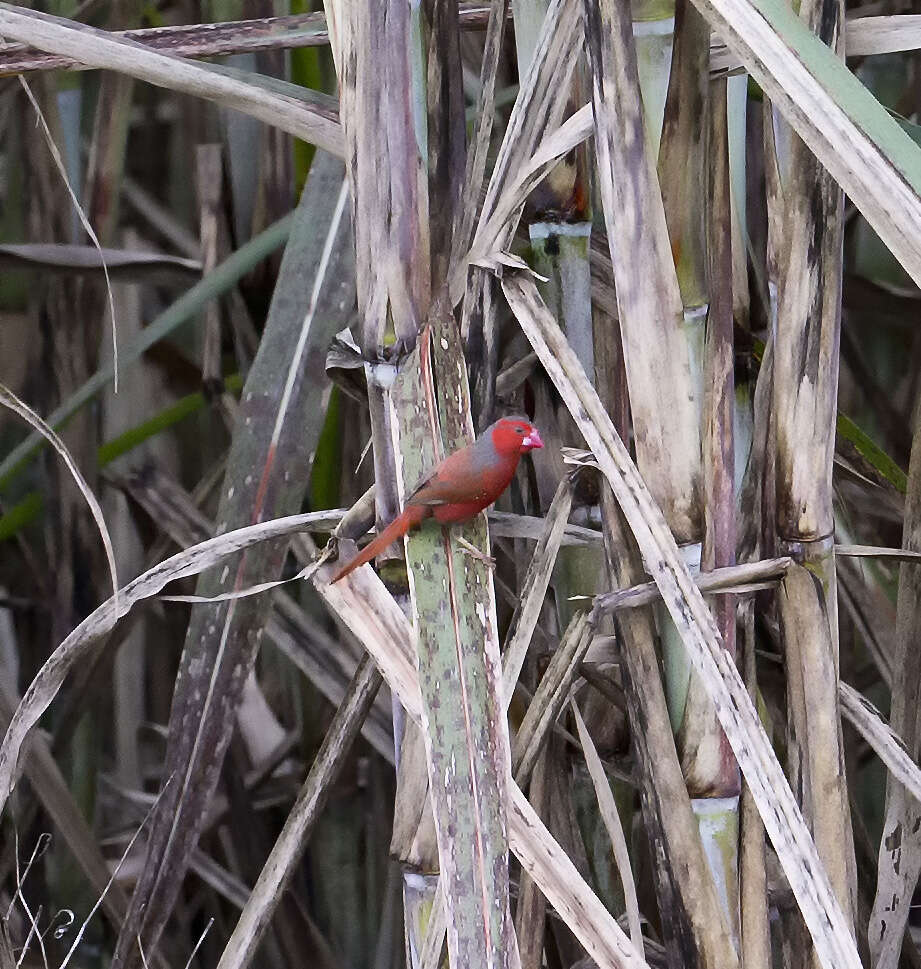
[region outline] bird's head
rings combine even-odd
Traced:
[[[544,444],[537,429],[526,419],[518,417],[505,417],[494,423],[489,430],[492,442],[497,451],[502,454],[517,454],[526,453],[536,448],[542,448]]]

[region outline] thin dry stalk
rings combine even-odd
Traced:
[[[764,829],[753,795],[743,782],[741,796],[740,815],[739,879],[740,883],[740,952],[742,964],[746,969],[771,969],[772,963],[768,902],[768,893]],[[755,616],[753,602],[743,604],[744,632],[742,648],[743,675],[753,703],[757,700],[757,686],[755,656]]]
[[[573,495],[572,485],[569,477],[564,477],[550,506],[545,521],[545,531],[538,542],[520,588],[520,601],[510,623],[503,655],[503,693],[507,707],[510,702],[520,675],[534,631],[540,619],[541,606],[544,601],[572,505]]]
[[[794,562],[789,556],[745,564],[725,567],[693,575],[694,582],[702,593],[710,594],[720,592],[737,593],[770,587],[782,578]],[[594,614],[596,618],[609,612],[638,607],[654,602],[661,597],[658,586],[653,581],[597,596],[594,601]]]
[[[921,805],[894,774],[887,779],[886,809],[879,851],[877,886],[868,928],[868,938],[875,966],[887,969],[897,966],[910,910],[914,887],[921,872]],[[916,762],[921,741],[921,665],[917,661],[917,643],[921,634],[921,567],[906,563],[900,566],[897,611],[895,649],[891,664],[892,674],[890,720],[891,728],[901,738],[910,757]],[[915,552],[921,551],[921,424],[917,424],[912,445],[902,542],[904,549]]]
[[[28,423],[34,430],[47,440],[62,459],[88,506],[99,531],[112,581],[114,594],[117,602],[118,590],[117,573],[114,550],[102,510],[92,490],[80,471],[73,457],[60,436],[25,403],[6,387],[0,384],[0,404],[15,413]]]
[[[554,654],[517,733],[512,754],[512,773],[520,787],[525,785],[551,727],[567,702],[569,691],[592,640],[594,632],[588,621],[588,613],[576,613],[563,635],[558,649]]]
[[[547,902],[542,892],[530,876],[523,872],[520,879],[515,925],[519,943],[522,969],[541,969],[543,964],[547,914]],[[549,748],[545,746],[540,755],[531,776],[528,791],[528,798],[538,816],[546,818],[550,805],[550,793],[548,779],[550,764]]]
[[[904,741],[885,721],[879,711],[869,700],[846,683],[841,683],[839,689],[842,713],[878,755],[888,769],[892,777],[905,787],[917,803],[921,805],[921,770],[908,753]]]
[[[219,258],[222,193],[224,170],[221,144],[198,145],[196,156],[196,167],[202,264],[204,274],[212,272]],[[203,385],[212,392],[220,389],[222,381],[221,352],[221,308],[218,301],[211,301],[205,309],[203,322],[202,371]]]
[[[250,963],[289,880],[306,846],[314,824],[325,804],[336,779],[371,707],[382,679],[370,657],[366,655],[360,662],[344,699],[331,722],[321,747],[275,844],[249,897],[218,964],[218,969],[242,969]]]

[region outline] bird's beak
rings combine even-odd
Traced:
[[[544,444],[537,429],[533,429],[522,441],[522,446],[533,449],[538,448],[543,448]]]

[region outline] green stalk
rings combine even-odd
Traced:
[[[432,24],[421,24],[421,4],[359,5],[327,3],[340,90],[340,107],[353,199],[361,342],[368,359],[383,361],[389,349],[415,347],[407,358],[368,366],[379,519],[392,519],[406,493],[442,454],[465,443],[472,427],[466,369],[453,316],[439,303],[431,306],[432,266],[443,267],[450,238],[431,230],[428,205],[450,206],[456,184],[455,126],[448,115],[443,126],[429,122],[433,110],[459,110],[459,131],[463,132],[463,103],[451,89],[461,78],[451,67],[457,27],[448,7],[432,10]],[[411,612],[418,639],[418,666],[422,700],[425,760],[433,811],[452,965],[480,969],[513,965],[517,955],[510,919],[505,809],[509,758],[508,737],[500,696],[501,682],[493,587],[487,568],[458,547],[447,530],[430,525],[406,539]],[[407,751],[420,749],[408,730],[400,751],[398,811],[419,813],[425,788]],[[423,931],[434,900],[430,879],[422,883],[406,916],[409,965],[423,948]],[[485,519],[465,527],[465,537],[486,549]],[[440,78],[432,93],[425,88],[429,78]],[[440,221],[453,213],[432,209]],[[382,69],[393,83],[381,84]],[[426,320],[436,334],[430,342]]]

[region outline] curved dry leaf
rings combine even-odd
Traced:
[[[344,152],[341,127],[321,97],[310,102],[266,89],[254,81],[246,81],[209,65],[196,63],[155,51],[141,44],[74,22],[4,4],[0,9],[0,35],[26,43],[45,51],[66,56],[87,66],[117,71],[164,88],[215,101],[226,107],[241,111],[341,157]]]
[[[308,579],[318,567],[320,562],[312,563],[294,575],[288,578],[260,583],[241,589],[212,596],[186,595],[165,595],[158,597],[162,601],[180,603],[211,603],[237,600],[265,593],[283,585],[293,582]]]
[[[186,275],[201,275],[202,265],[200,260],[160,253],[108,248],[99,249],[95,247],[75,244],[46,243],[0,244],[0,264],[7,264],[19,268],[71,270],[80,272],[98,270],[106,267],[111,275],[115,276],[117,270],[142,272],[158,270],[176,271]]]
[[[114,602],[118,601],[118,581],[114,550],[102,510],[95,496],[81,473],[63,441],[50,426],[8,388],[0,383],[0,403],[16,413],[46,439],[62,458],[88,505],[99,530],[104,548],[112,581]]]
[[[227,532],[181,551],[141,574],[103,603],[79,624],[53,652],[31,683],[12,718],[0,749],[0,813],[13,787],[18,759],[28,733],[51,703],[67,675],[92,645],[112,630],[119,619],[126,615],[135,604],[160,592],[166,584],[176,579],[197,574],[213,566],[232,554],[264,541],[307,530],[329,520],[327,511],[285,517]]]

